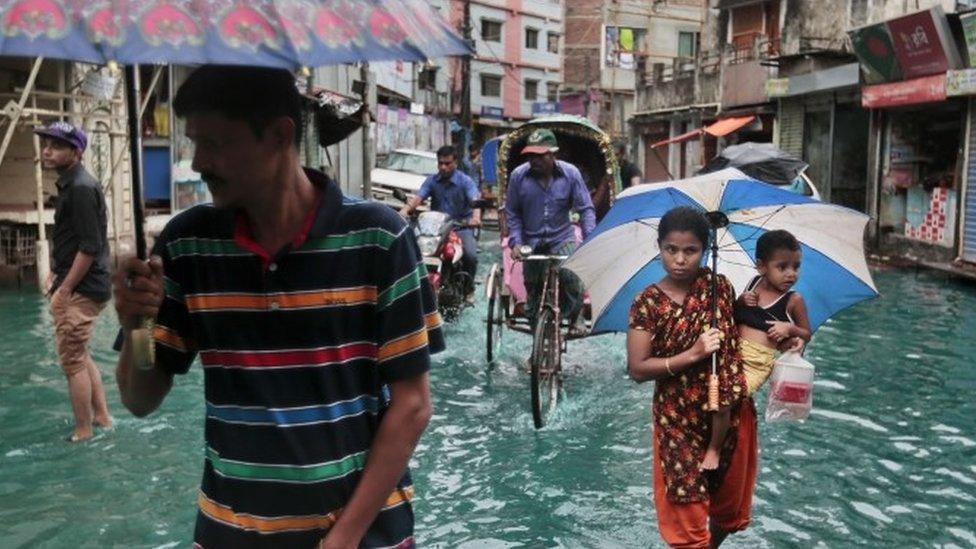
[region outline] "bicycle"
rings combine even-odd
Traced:
[[[563,380],[561,359],[565,349],[566,339],[562,331],[561,311],[559,304],[560,282],[559,278],[560,264],[569,256],[537,254],[523,256],[523,262],[539,261],[545,263],[545,272],[533,334],[532,351],[530,355],[531,399],[534,425],[537,429],[544,426],[549,415],[555,407],[562,389]]]

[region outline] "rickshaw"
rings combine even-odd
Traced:
[[[486,358],[490,364],[495,358],[499,342],[505,329],[532,335],[533,341],[529,362],[533,422],[536,428],[543,427],[549,414],[554,408],[562,388],[562,357],[568,341],[577,337],[571,335],[566,321],[561,319],[559,308],[559,266],[566,257],[547,255],[529,255],[522,260],[545,262],[546,268],[536,325],[532,326],[525,311],[526,293],[522,271],[523,263],[514,261],[507,243],[507,225],[503,212],[508,175],[524,161],[520,153],[530,133],[539,128],[547,128],[555,133],[559,146],[557,158],[575,165],[581,172],[593,199],[598,221],[607,213],[621,187],[619,167],[611,138],[588,119],[569,115],[556,115],[534,119],[505,136],[498,145],[496,167],[496,181],[502,250],[502,260],[492,265],[485,282],[488,305],[486,324]],[[583,312],[588,319],[589,311],[586,305]]]
[[[481,148],[479,158],[481,176],[479,184],[482,190],[481,208],[482,216],[482,228],[490,230],[499,230],[498,203],[499,204],[497,178],[498,178],[497,163],[498,153],[500,144],[508,136],[507,134],[492,138],[484,143]]]

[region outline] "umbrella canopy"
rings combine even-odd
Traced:
[[[758,238],[768,230],[786,229],[801,242],[802,266],[799,279],[794,288],[802,294],[806,302],[811,327],[814,331],[835,313],[858,302],[878,295],[867,265],[863,247],[863,233],[869,217],[859,212],[792,193],[749,178],[734,168],[678,181],[632,187],[619,195],[613,207],[584,243],[564,264],[579,275],[588,291],[594,315],[594,332],[627,331],[628,312],[633,299],[647,286],[666,276],[657,247],[658,223],[666,212],[677,206],[689,206],[705,212],[720,211],[729,217],[729,226],[718,230],[718,272],[727,276],[739,292],[755,275],[755,249]],[[710,254],[704,253],[703,265]]]
[[[422,0],[101,0],[79,1],[38,0],[0,0],[0,56],[38,56],[103,64],[112,61],[124,64],[234,64],[286,68],[311,67],[361,61],[396,60],[420,60],[471,53],[465,42],[429,4]]]
[[[471,54],[470,47],[425,0],[0,0],[0,56],[42,57],[94,63],[207,65],[211,64],[242,65],[292,69],[365,61],[396,60],[421,61],[444,56]],[[129,125],[137,255],[145,257],[138,141],[139,122],[132,116]],[[134,72],[130,66],[127,70],[127,107],[130,113],[137,111],[138,98],[130,74]]]
[[[777,185],[789,185],[810,165],[798,157],[780,149],[771,143],[756,143],[748,142],[727,147],[717,156],[711,160],[700,170],[699,174],[713,173],[726,168],[737,168],[751,178]]]

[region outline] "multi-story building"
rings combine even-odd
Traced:
[[[721,108],[721,66],[725,41],[718,31],[720,12],[709,7],[709,2],[677,1],[657,3],[658,14],[652,18],[653,31],[646,55],[639,60],[636,72],[636,112],[629,119],[636,146],[634,156],[643,168],[645,181],[657,181],[690,175],[715,153],[717,146],[716,137],[698,131],[702,126],[715,121]],[[662,17],[661,12],[669,13],[670,17]]]
[[[463,29],[466,11],[476,52],[470,64],[470,98],[473,121],[474,141],[478,143],[515,127],[539,113],[554,111],[563,81],[562,54],[564,27],[564,2],[560,0],[450,0],[451,19]],[[450,73],[454,83],[455,98],[459,100],[463,79],[461,60],[452,60]],[[460,105],[455,103],[455,112],[460,112]]]
[[[705,6],[705,0],[675,0],[656,2],[643,2],[631,0],[578,0],[567,5],[566,20],[565,84],[562,111],[588,117],[615,137],[622,138],[628,133],[627,120],[634,114],[636,84],[640,65],[644,63],[671,63],[678,58],[693,58],[699,47],[699,34]]]
[[[702,18],[700,47],[693,59],[669,63],[650,58],[637,69],[638,112],[631,119],[648,181],[688,176],[728,143],[747,141],[772,141],[809,162],[808,173],[824,199],[869,213],[870,244],[887,252],[902,253],[947,264],[954,259],[976,263],[976,191],[976,157],[973,153],[976,85],[976,2],[941,0],[910,2],[875,0],[717,0]]]
[[[395,148],[403,148],[434,151],[442,145],[451,142],[450,123],[453,114],[451,108],[451,60],[446,58],[416,62],[395,61],[369,64],[376,81],[377,100],[374,133],[376,155],[381,158]],[[446,19],[451,20],[451,0],[430,0],[429,5]]]

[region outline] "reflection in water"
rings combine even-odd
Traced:
[[[970,357],[976,353],[976,291],[935,277],[899,271],[879,271],[875,276],[884,297],[841,314],[817,334],[807,356],[817,367],[813,415],[805,424],[760,424],[762,460],[751,529],[730,539],[728,547],[849,546],[976,546],[976,420],[971,399],[976,389],[976,375]],[[436,412],[413,460],[417,489],[417,536],[425,547],[663,547],[655,529],[651,494],[649,405],[653,386],[636,386],[624,374],[623,336],[609,335],[570,344],[567,360],[573,372],[566,381],[566,397],[544,431],[532,428],[527,375],[522,366],[530,344],[526,335],[505,332],[497,365],[489,369],[483,362],[484,301],[447,328],[450,349],[436,358],[432,372]],[[202,458],[203,399],[199,366],[178,381],[161,411],[141,421],[123,411],[112,379],[114,319],[108,308],[97,326],[95,358],[107,376],[110,405],[117,419],[116,428],[77,448],[59,440],[71,428],[66,389],[56,362],[45,304],[33,294],[0,293],[0,365],[0,538],[3,546],[184,546],[191,537]],[[485,241],[484,271],[498,247]]]

